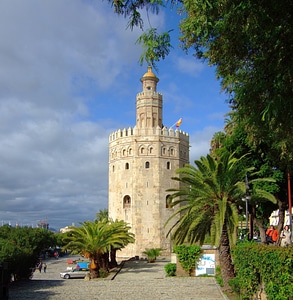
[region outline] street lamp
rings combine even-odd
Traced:
[[[243,200],[241,201],[245,201],[245,212],[246,226],[246,231],[248,228],[248,201],[249,199],[247,195],[241,199]]]
[[[251,199],[249,184],[247,173],[245,177],[246,193],[245,198],[244,198],[246,206],[246,230],[248,227],[248,221],[249,217],[248,206],[248,201],[252,200]],[[252,215],[250,216],[249,233],[248,240],[252,240],[253,236],[253,222]]]
[[[288,202],[289,218],[289,224],[290,230],[292,233],[292,209],[291,192],[291,183],[290,174],[288,171]]]

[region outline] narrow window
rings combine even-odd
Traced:
[[[148,162],[145,163],[145,168],[150,168],[150,163]]]
[[[170,169],[170,162],[167,162],[167,169]]]
[[[129,163],[126,163],[125,165],[125,169],[128,170],[129,168]]]
[[[129,195],[125,195],[127,196],[124,196],[123,201],[123,208],[130,208],[131,204],[131,199]]]
[[[142,146],[140,153],[141,151],[141,154],[144,154],[144,148]]]
[[[115,166],[113,164],[112,169],[113,173],[115,170]]]

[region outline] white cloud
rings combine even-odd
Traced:
[[[194,165],[194,160],[198,160],[201,156],[205,156],[209,153],[210,149],[210,143],[212,138],[215,133],[222,130],[221,128],[214,127],[212,126],[208,126],[210,127],[206,127],[201,131],[197,131],[190,133],[190,147],[191,145],[190,152],[190,163]]]
[[[175,62],[179,71],[183,73],[185,73],[194,77],[198,77],[201,74],[205,67],[203,63],[193,57],[176,57]]]
[[[114,15],[107,1],[68,0],[5,0],[0,2],[0,142],[0,221],[30,225],[47,218],[51,226],[57,228],[81,221],[94,218],[99,209],[107,208],[108,192],[108,136],[113,130],[127,128],[135,123],[135,93],[140,91],[139,78],[147,71],[137,64],[142,49],[134,43],[140,33],[136,28],[133,32],[126,30],[127,19]],[[186,121],[196,117],[193,112],[201,113],[201,106],[196,103],[200,98],[194,91],[193,81],[195,76],[201,73],[203,66],[192,59],[176,56],[173,67],[181,72],[167,71],[163,72],[158,91],[164,93],[166,124],[171,124],[184,114],[184,127],[194,123]],[[218,129],[211,126],[202,132],[191,132],[191,161],[208,152],[210,138]],[[165,14],[151,17],[152,25],[164,30],[165,22]],[[164,62],[167,68],[172,66]],[[172,76],[181,74],[176,78]]]
[[[0,33],[2,41],[0,48],[0,139],[0,165],[1,169],[0,190],[0,220],[15,222],[22,224],[36,224],[37,220],[48,218],[49,223],[54,227],[66,226],[74,221],[82,221],[88,218],[93,218],[98,210],[107,207],[108,179],[108,136],[110,131],[100,126],[99,122],[83,119],[91,113],[87,104],[87,95],[93,91],[110,88],[127,65],[136,63],[140,49],[135,45],[136,33],[120,29],[126,26],[125,20],[116,16],[110,11],[108,3],[102,3],[92,6],[90,2],[75,0],[51,1],[47,0],[41,1],[31,0],[25,1],[1,1],[0,8]]]

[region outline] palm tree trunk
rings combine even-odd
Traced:
[[[110,255],[110,268],[113,268],[118,266],[118,264],[116,258],[116,251],[118,251],[114,248],[111,248]]]
[[[105,252],[107,253],[102,254],[101,259],[101,270],[102,268],[105,272],[109,272],[109,252]]]
[[[96,258],[94,257],[92,257],[90,263],[90,275],[91,279],[98,278],[99,276],[99,266],[96,261]]]
[[[224,225],[220,240],[219,253],[219,258],[221,270],[223,281],[224,286],[223,287],[224,290],[230,292],[232,291],[228,283],[229,281],[235,277],[234,266],[232,263],[231,251],[230,246],[228,235],[228,233],[226,229],[226,226]]]

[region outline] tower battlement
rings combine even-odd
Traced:
[[[153,96],[159,97],[162,98],[162,93],[150,91],[145,91],[137,93],[137,97]]]
[[[169,128],[169,129],[165,127],[161,129],[162,128],[156,127],[158,128],[145,128],[129,127],[128,129],[124,128],[123,130],[119,129],[109,135],[109,142],[112,142],[121,138],[126,138],[132,136],[153,136],[172,137],[176,137],[180,139],[181,140],[188,142],[189,140],[189,134],[182,131],[178,129]]]

